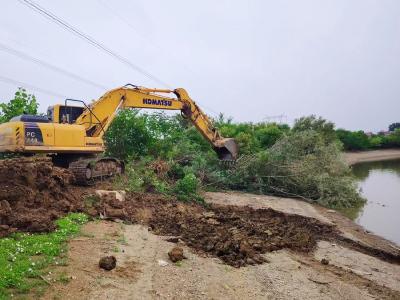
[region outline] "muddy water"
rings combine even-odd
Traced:
[[[389,161],[362,163],[353,166],[353,173],[358,179],[362,194],[367,199],[367,203],[362,207],[349,210],[345,213],[365,228],[388,239],[400,244],[400,160],[393,161]]]

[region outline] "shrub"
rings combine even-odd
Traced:
[[[299,132],[312,130],[320,134],[323,139],[328,143],[335,142],[337,139],[335,131],[335,124],[326,120],[321,117],[316,118],[315,114],[310,116],[302,117],[296,120],[294,125],[292,129],[293,132]]]
[[[156,192],[164,194],[168,194],[171,189],[169,182],[163,178],[159,177],[156,171],[152,166],[153,159],[149,157],[147,157],[137,161],[133,161],[127,164],[125,170],[125,175],[115,178],[114,184],[117,189],[124,189],[130,192]]]
[[[174,193],[176,194],[178,200],[185,201],[190,201],[194,200],[199,202],[203,202],[203,200],[199,194],[198,195],[199,187],[199,182],[195,175],[192,173],[188,173],[190,174],[186,174],[183,178],[178,180],[175,185],[174,189]]]
[[[297,197],[326,206],[337,208],[358,205],[364,201],[359,195],[355,180],[351,175],[350,170],[341,157],[340,146],[335,141],[327,144],[325,139],[321,134],[311,130],[291,133],[283,137],[267,151],[258,154],[241,163],[236,170],[237,174],[232,174],[231,178],[232,187],[262,193],[271,193],[283,196]]]

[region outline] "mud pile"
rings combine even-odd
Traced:
[[[70,192],[69,187],[69,183],[72,177],[68,171],[53,166],[51,160],[47,158],[14,158],[0,161],[0,237],[16,230],[20,230],[34,232],[48,231],[54,229],[54,220],[72,211],[77,211],[81,209],[81,200]]]
[[[155,234],[173,236],[175,241],[181,240],[188,246],[201,253],[218,257],[228,264],[237,267],[247,265],[260,264],[266,261],[260,254],[284,248],[307,253],[315,248],[317,240],[322,238],[328,239],[336,234],[333,227],[314,219],[296,215],[290,215],[270,209],[253,209],[249,207],[224,206],[212,205],[206,208],[200,205],[183,203],[172,200],[153,194],[141,194],[129,193],[124,202],[109,201],[107,204],[103,201],[97,202],[96,209],[99,213],[121,211],[119,217],[134,223],[141,223],[147,225]]]

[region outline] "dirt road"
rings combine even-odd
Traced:
[[[400,159],[400,149],[387,149],[383,150],[366,151],[358,152],[348,152],[344,153],[344,158],[346,162],[350,165],[352,165],[363,162],[378,161],[397,159]]]
[[[53,275],[59,272],[66,272],[72,279],[67,283],[54,283],[43,298],[48,299],[92,299],[96,298],[119,299],[304,299],[400,299],[400,265],[397,246],[375,236],[365,233],[362,228],[334,212],[291,199],[285,199],[283,205],[278,199],[265,196],[237,193],[207,193],[207,200],[211,203],[220,205],[233,204],[240,207],[250,205],[257,210],[272,207],[278,211],[296,213],[305,217],[311,217],[338,226],[344,237],[349,237],[352,243],[346,240],[334,242],[322,240],[318,241],[314,250],[310,252],[292,250],[284,248],[263,254],[264,263],[235,268],[210,253],[205,252],[187,242],[178,242],[184,249],[187,258],[177,265],[169,261],[167,253],[176,243],[177,239],[153,234],[155,229],[142,225],[130,225],[106,221],[92,222],[85,226],[83,236],[71,241],[69,247],[70,262],[68,266],[59,268]],[[105,255],[115,255],[117,259],[117,268],[108,272],[98,268],[98,259]],[[398,256],[379,257],[383,248]],[[320,264],[323,258],[327,259],[328,265]],[[167,266],[160,265],[159,260],[168,262]],[[148,210],[143,216],[151,217]]]

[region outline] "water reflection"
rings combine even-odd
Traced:
[[[345,211],[345,214],[367,229],[396,242],[400,244],[400,220],[399,216],[400,208],[400,160],[388,161],[363,163],[353,166],[353,173],[359,180],[360,187],[363,195],[368,201],[364,206],[356,208],[352,208]]]
[[[368,162],[355,165],[352,167],[353,173],[358,179],[362,181],[366,179],[369,175],[371,171],[381,170],[381,171],[395,174],[400,177],[400,160],[391,160],[387,161],[373,162]]]

